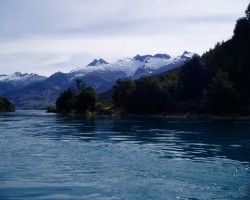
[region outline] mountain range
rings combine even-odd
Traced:
[[[176,57],[172,57],[166,54],[144,55],[137,55],[132,58],[128,58],[120,59],[114,62],[109,63],[103,59],[95,59],[85,67],[77,68],[72,70],[68,73],[57,72],[49,77],[42,76],[32,73],[23,73],[17,72],[11,75],[0,75],[0,95],[5,97],[12,101],[17,109],[43,109],[54,104],[56,99],[63,90],[74,85],[76,80],[77,79],[81,79],[88,85],[94,87],[97,92],[101,93],[112,88],[118,79],[125,79],[127,78],[136,79],[147,76],[159,74],[180,67],[195,54],[186,51],[181,55]]]

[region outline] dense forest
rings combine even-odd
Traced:
[[[151,77],[147,77],[136,80],[118,80],[112,91],[112,100],[113,108],[124,113],[141,114],[201,114],[224,115],[250,115],[250,3],[244,17],[239,19],[236,24],[232,38],[225,42],[217,43],[214,48],[210,50],[201,56],[195,55],[181,67],[171,72]],[[78,81],[75,91],[69,89],[60,95],[56,103],[57,111],[64,112],[70,112],[83,113],[96,111],[97,95],[92,87],[87,87]]]
[[[5,98],[1,97],[0,98],[0,112],[14,112],[15,110],[14,105],[9,101]]]

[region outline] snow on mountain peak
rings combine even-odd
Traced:
[[[149,59],[154,58],[165,59],[169,59],[172,57],[166,54],[161,54],[159,53],[152,56],[153,55],[141,55],[137,54],[133,59],[137,61],[143,62],[147,62]]]
[[[158,54],[160,53],[156,54],[152,57],[156,58],[169,59],[172,57],[167,54]]]
[[[193,57],[194,53],[188,52],[189,51],[184,51],[182,55],[181,54],[181,58],[186,59],[184,58],[189,58]]]
[[[86,66],[97,66],[107,64],[109,63],[104,60],[100,58],[101,59],[95,59],[90,63]]]
[[[141,55],[137,54],[133,59],[137,61],[144,62],[146,62],[148,59],[152,57],[152,55]]]
[[[181,55],[176,57],[172,57],[167,54],[160,54],[160,53],[153,55],[141,55],[137,54],[135,57],[131,58],[123,58],[111,63],[107,63],[105,60],[101,59],[95,59],[85,67],[75,69],[70,71],[71,77],[71,79],[74,79],[78,77],[82,77],[89,73],[91,73],[98,70],[99,71],[119,71],[125,73],[127,77],[133,77],[136,72],[137,76],[138,74],[137,70],[142,68],[148,72],[153,73],[155,70],[156,74],[161,67],[162,71],[166,69],[166,71],[179,66],[192,57],[194,54],[186,51]]]
[[[5,74],[0,74],[0,80],[6,77],[8,76]]]
[[[39,74],[29,73],[31,74],[26,73],[16,72],[10,75],[0,75],[0,82],[7,82],[11,83],[15,85],[20,85],[18,84],[25,85],[29,84],[33,82],[45,80],[46,78],[46,77],[38,75]]]
[[[23,76],[23,74],[21,72],[16,72],[13,74],[17,77],[19,77]],[[26,75],[25,73],[24,76],[25,75]]]

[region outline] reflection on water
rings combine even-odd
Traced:
[[[0,154],[2,162],[0,164],[0,199],[246,199],[250,197],[249,167],[250,159],[250,120],[217,120],[183,119],[160,117],[125,117],[127,118],[101,116],[97,117],[70,116],[51,114],[47,114],[43,111],[19,111],[11,114],[0,114]]]
[[[162,156],[165,157],[197,159],[201,158],[224,157],[231,159],[248,162],[250,161],[250,121],[238,120],[215,120],[183,119],[175,119],[159,117],[130,117],[126,118],[112,117],[94,117],[90,118],[75,116],[68,116],[56,115],[56,124],[59,125],[59,130],[52,130],[47,133],[47,137],[54,139],[79,140],[86,142],[94,141],[117,142],[135,143],[138,144],[152,145],[159,151],[163,151]],[[31,134],[34,136],[40,135],[39,134]],[[44,132],[42,132],[42,136],[44,137]]]
[[[104,116],[92,117],[47,114],[42,111],[38,111],[20,112],[16,114],[6,114],[1,116],[1,124],[3,127],[6,120],[8,125],[10,119],[13,126],[8,128],[16,129],[23,129],[26,135],[45,137],[57,140],[76,140],[86,142],[97,141],[108,142],[121,142],[152,145],[159,150],[165,151],[166,154],[161,156],[180,158],[185,158],[196,159],[200,158],[225,157],[236,160],[250,162],[250,120],[210,120],[188,119],[181,119],[161,117],[129,117],[125,118]],[[29,126],[22,120],[28,120]],[[20,124],[20,119],[22,119]]]

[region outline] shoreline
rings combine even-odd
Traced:
[[[100,113],[89,113],[85,114],[79,113],[67,113],[53,112],[49,112],[45,110],[46,113],[53,113],[61,115],[77,116],[94,117],[102,116],[105,117],[122,117],[120,118],[127,117],[136,117],[153,118],[162,117],[160,118],[175,119],[193,119],[212,120],[250,120],[250,116],[248,115],[244,116],[236,115],[226,115],[222,116],[218,115],[202,114],[189,114],[191,113],[183,114],[172,114],[174,115],[168,114],[139,114],[123,113],[115,112],[106,114]]]

